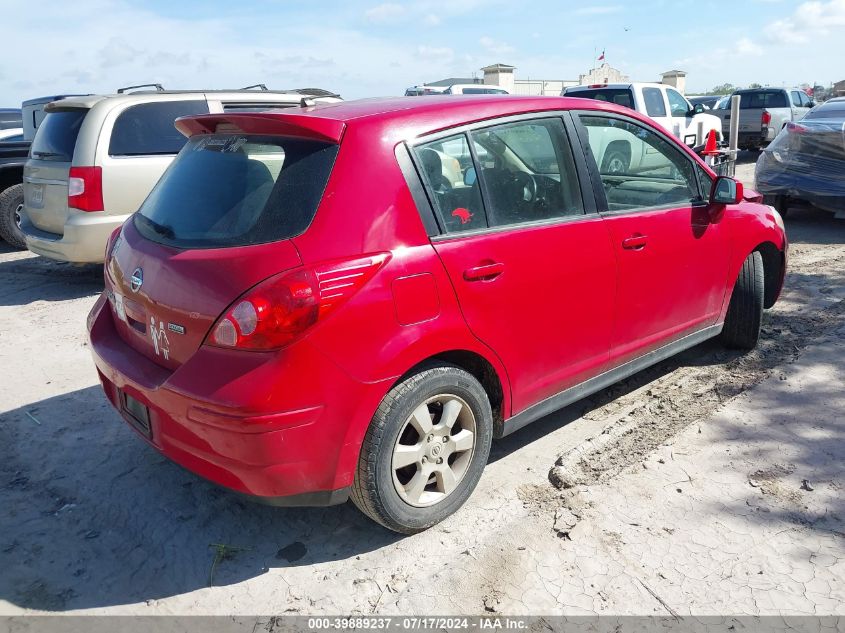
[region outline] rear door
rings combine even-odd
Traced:
[[[615,365],[684,335],[714,324],[722,305],[728,265],[727,240],[720,222],[711,220],[703,191],[709,189],[702,169],[671,140],[643,124],[623,116],[583,112],[577,118],[581,124],[581,137],[591,156],[589,161],[604,194],[598,205],[609,231],[618,265],[618,284],[612,340]],[[652,158],[647,168],[633,168],[626,173],[600,171],[594,145],[605,134],[612,134],[617,142],[630,144],[633,154],[648,153]]]
[[[128,215],[136,211],[187,140],[174,126],[175,119],[184,116],[209,113],[204,95],[182,95],[173,100],[159,100],[117,108],[106,117],[97,147],[97,162],[102,165],[104,213],[111,215]]]
[[[608,356],[615,289],[615,262],[606,227],[595,211],[591,195],[582,196],[583,156],[573,149],[562,118],[546,115],[533,118],[520,118],[420,143],[413,150],[424,177],[442,232],[432,243],[448,272],[470,330],[503,360],[511,385],[514,414],[598,372],[605,366]]]
[[[30,151],[30,157],[24,168],[24,215],[37,229],[62,236],[68,212],[68,178],[77,139],[89,109],[85,108],[73,108],[64,110],[51,112],[46,115],[34,138]]]

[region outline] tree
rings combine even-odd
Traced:
[[[731,83],[727,83],[714,87],[710,92],[710,94],[719,95],[731,94],[736,88]]]
[[[760,84],[755,82],[753,83],[752,83],[747,87],[750,89],[756,89],[764,87]]]

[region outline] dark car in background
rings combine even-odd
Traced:
[[[766,202],[777,208],[783,216],[786,212],[790,201],[801,201],[810,203],[817,207],[834,213],[836,217],[845,219],[845,98],[834,98],[815,108],[799,122],[788,122],[772,143],[761,153],[756,166],[756,185],[760,193],[764,194]]]
[[[22,113],[20,108],[0,108],[0,130],[22,128]]]
[[[688,96],[687,99],[693,106],[702,105],[709,110],[714,109],[719,100],[722,98],[722,95],[709,95],[705,96]]]

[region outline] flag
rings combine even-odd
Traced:
[[[601,55],[598,57],[598,61],[602,61],[605,60],[605,51],[603,50]]]

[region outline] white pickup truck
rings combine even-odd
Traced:
[[[624,84],[604,84],[570,87],[563,90],[561,96],[587,98],[604,101],[630,108],[654,120],[687,145],[693,147],[704,144],[710,131],[715,130],[718,142],[722,140],[722,122],[719,117],[706,113],[702,105],[693,106],[683,95],[671,86],[653,83],[628,83]],[[627,146],[621,135],[619,139],[606,138],[598,145],[601,149],[596,159],[603,172],[624,172],[630,169],[650,167],[648,151],[640,154]]]

